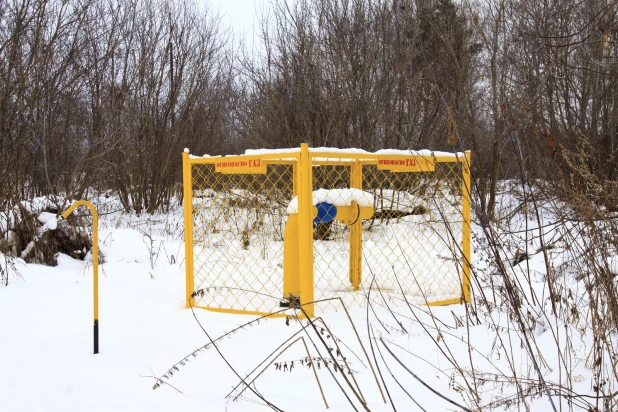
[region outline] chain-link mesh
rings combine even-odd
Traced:
[[[371,297],[380,300],[402,300],[403,294],[417,303],[437,303],[460,299],[462,295],[462,173],[460,163],[438,163],[434,172],[394,172],[379,170],[375,164],[365,164],[362,168],[362,190],[373,195],[373,218],[362,221],[362,277],[359,291],[355,291],[349,277],[350,228],[335,220],[330,223],[314,223],[314,258],[315,300],[339,296],[348,307],[362,306],[371,288]],[[335,165],[320,165],[313,171],[313,190],[350,187],[350,166]],[[316,306],[323,310],[331,306],[337,307],[340,301],[329,301]]]
[[[354,291],[349,277],[350,267],[350,228],[336,219],[326,223],[314,223],[313,227],[314,269],[315,300],[321,300],[325,298],[340,297],[348,307],[357,306],[363,302],[364,297],[362,292]],[[333,162],[334,164],[323,164],[313,168],[313,190],[328,189],[341,189],[341,192],[332,191],[331,201],[335,203],[348,203],[350,199],[340,198],[348,193],[343,190],[351,187],[351,165],[343,163],[337,159],[322,159],[324,163]],[[338,307],[341,303],[335,299],[317,304],[318,311],[323,311],[330,307]]]
[[[314,204],[321,201],[318,191],[328,190],[328,201],[340,207],[356,207],[374,211],[369,219],[345,219],[340,216],[324,223],[313,223],[313,280],[315,300],[338,297],[349,307],[362,306],[368,295],[380,301],[407,300],[422,304],[458,303],[463,298],[464,236],[469,227],[464,224],[463,203],[468,200],[463,194],[463,173],[461,161],[435,162],[435,170],[418,172],[379,170],[376,164],[379,156],[363,158],[337,157],[334,153],[332,157],[312,158],[312,185]],[[211,159],[193,163],[191,168],[193,253],[193,289],[205,291],[195,297],[194,305],[211,309],[247,313],[268,313],[279,310],[284,293],[284,268],[284,235],[289,214],[298,212],[287,207],[297,201],[294,181],[298,182],[297,158],[270,159],[264,174],[224,174],[217,171]],[[349,201],[351,189],[360,189],[370,203],[362,205]],[[338,299],[317,304],[315,313],[340,306]],[[297,275],[297,267],[292,270]]]
[[[286,209],[287,202],[292,198],[293,184],[292,165],[268,165],[266,175],[239,174],[233,175],[217,173],[214,164],[194,164],[192,168],[193,186],[193,235],[194,279],[195,289],[207,292],[196,297],[195,305],[209,308],[249,312],[268,313],[278,309],[283,283],[283,236],[285,223],[287,218]]]
[[[462,294],[462,189],[462,176],[460,163],[437,163],[434,172],[410,173],[395,173],[377,170],[374,165],[366,165],[363,169],[363,187],[374,195],[374,217],[363,224],[363,261],[365,277],[363,284],[367,289],[374,280],[373,286],[385,291],[410,296],[420,303],[435,303],[461,298]]]

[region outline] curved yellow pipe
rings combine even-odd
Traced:
[[[79,200],[71,205],[61,216],[65,219],[79,206],[85,206],[89,208],[93,217],[93,295],[94,317],[94,352],[96,355],[99,351],[98,332],[98,214],[96,208],[91,202],[84,200]]]

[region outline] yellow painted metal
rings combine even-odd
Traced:
[[[450,299],[437,301],[433,302],[431,301],[424,303],[428,306],[444,306],[454,304],[460,304],[462,303],[461,298],[453,298],[455,299]]]
[[[355,238],[351,231],[350,264],[350,281],[355,291],[358,291],[361,278],[361,257],[362,259],[361,246],[362,228],[360,225],[363,221],[371,218],[374,212],[374,207],[362,207],[353,201],[351,206],[338,206],[335,220],[339,221],[347,226],[360,228],[359,232]],[[299,253],[298,230],[299,220],[297,212],[289,215],[285,228],[284,241],[284,261],[283,265],[284,271],[284,297],[295,296],[300,296],[299,281]],[[317,209],[314,205],[312,208],[312,221],[317,215]]]
[[[339,152],[317,151],[310,150],[311,157],[315,159],[314,164],[326,163],[331,164],[335,162],[326,160],[327,159],[337,159],[337,163],[343,160],[357,160],[364,164],[378,164],[378,160],[385,157],[389,158],[402,159],[409,158],[412,154],[396,154],[398,155],[369,153],[363,154]],[[461,161],[461,152],[460,156],[448,155],[435,155],[433,156],[421,155],[411,156],[418,158],[423,158],[433,163],[457,163]]]
[[[354,291],[359,291],[362,278],[362,219],[365,217],[363,211],[362,213],[359,208],[359,218],[354,222],[350,222],[350,238],[349,279]],[[355,160],[351,168],[350,177],[350,188],[358,189],[362,189],[362,164],[357,160]],[[371,216],[367,216],[367,219],[373,215],[373,206],[371,209]]]
[[[194,281],[194,262],[193,245],[194,241],[193,234],[193,213],[192,196],[193,192],[192,187],[193,182],[192,177],[192,166],[189,160],[189,154],[187,150],[182,153],[183,165],[183,198],[185,238],[185,279],[186,287],[185,302],[186,308],[190,308],[195,303],[192,296],[195,290]]]
[[[378,170],[387,170],[393,172],[431,172],[435,171],[435,163],[430,159],[422,157],[417,157],[411,156],[407,157],[395,156],[384,156],[377,160]]]
[[[314,317],[314,281],[313,274],[314,270],[313,265],[313,247],[312,202],[313,197],[312,182],[312,165],[307,143],[302,143],[299,161],[297,168],[299,184],[298,191],[298,217],[299,221],[298,225],[299,242],[299,267],[300,289],[301,303],[305,312],[311,317]]]
[[[283,296],[285,299],[292,297],[300,298],[299,257],[299,229],[298,214],[290,214],[285,225],[284,240],[284,253],[283,268],[284,272],[283,287]]]
[[[297,160],[300,154],[297,148],[295,152],[291,151],[288,153],[279,153],[257,154],[230,155],[228,156],[204,156],[206,157],[189,156],[188,162],[194,164],[201,164],[208,163],[215,164],[222,161],[238,161],[250,159],[260,159],[267,162],[267,164],[271,164],[275,163],[280,164],[289,164]]]
[[[283,295],[286,299],[291,296],[300,297],[299,269],[300,265],[299,260],[299,237],[298,230],[299,220],[298,213],[294,213],[289,215],[285,228],[284,241],[284,260],[283,264],[284,274],[284,286]],[[338,206],[335,220],[339,221],[348,226],[355,226],[359,227],[363,220],[370,219],[374,212],[373,207],[362,207],[353,201],[351,206]],[[362,230],[360,230],[356,239],[350,238],[351,244],[350,252],[351,260],[350,281],[354,287],[354,291],[358,291],[361,277],[361,251],[360,249]],[[317,207],[312,206],[311,220],[317,216]]]
[[[196,305],[194,308],[207,310],[218,313],[240,314],[245,315],[254,315],[258,316],[269,315],[266,317],[279,318],[289,316],[285,313],[278,313],[268,314],[260,311],[242,310],[233,309],[217,308],[210,307],[206,306]],[[303,316],[298,316],[301,318]]]
[[[185,215],[187,303],[221,312],[263,314],[278,310],[280,297],[299,296],[302,303],[334,296],[343,298],[346,305],[363,304],[364,295],[354,292],[371,285],[369,280],[363,280],[363,270],[371,270],[377,281],[372,285],[385,293],[410,293],[420,301],[434,306],[470,300],[470,226],[469,167],[460,167],[470,153],[445,156],[395,155],[314,150],[303,144],[300,149],[261,154],[218,157],[193,157],[187,153],[183,155],[183,176],[185,199]],[[348,189],[363,189],[375,198],[374,207],[339,206],[334,222],[312,225],[317,210],[313,205],[312,192],[318,189]],[[414,159],[421,172],[398,167],[380,171],[379,159],[404,161]],[[329,306],[338,307],[338,300],[304,307],[311,316]],[[244,164],[257,166],[256,159],[264,173],[255,175],[250,169],[222,170]],[[295,196],[299,212],[290,214],[285,210]],[[211,291],[190,301],[193,290]],[[216,166],[222,162],[231,164],[222,168]],[[453,260],[449,253],[459,253]],[[423,166],[431,164],[432,172]]]
[[[371,218],[374,213],[374,208],[371,206],[363,207],[365,206],[360,206],[353,200],[351,206],[337,206],[337,211],[335,219],[340,222],[347,226],[351,226],[355,224]]]
[[[378,160],[385,157],[396,159],[402,159],[409,158],[411,154],[389,155],[370,153],[362,154],[339,152],[318,151],[310,150],[309,154],[312,159],[312,165],[351,163],[356,159],[363,164],[378,164]],[[189,157],[188,162],[192,164],[215,164],[223,160],[228,161],[235,161],[253,159],[260,159],[264,161],[268,164],[293,164],[298,158],[300,153],[297,148],[296,151],[278,153],[235,155],[231,156],[199,157]],[[438,155],[436,156],[417,155],[412,157],[425,159],[425,161],[432,163],[460,163],[462,152],[458,156],[451,155],[445,156]]]
[[[313,158],[312,161],[313,166],[333,166],[337,165],[342,166],[350,166],[357,160],[353,159],[319,159]]]
[[[262,159],[245,159],[232,161],[222,157],[218,162],[215,163],[215,171],[219,173],[230,174],[266,174],[266,162],[262,161]]]
[[[93,256],[93,312],[95,327],[95,353],[98,353],[98,327],[99,313],[98,306],[99,308],[98,295],[98,258],[99,254],[98,247],[98,214],[96,208],[91,202],[84,200],[79,200],[71,205],[61,216],[65,219],[79,206],[84,206],[91,210],[93,221],[93,248],[92,252]]]
[[[465,159],[462,163],[462,175],[463,173],[461,193],[462,191],[462,215],[463,219],[462,228],[462,252],[463,256],[462,263],[462,270],[463,274],[462,278],[463,300],[466,304],[470,302],[471,264],[471,209],[470,188],[471,180],[470,176],[471,156],[471,151],[465,152]]]

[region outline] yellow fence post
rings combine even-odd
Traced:
[[[312,180],[312,162],[307,143],[301,144],[299,164],[297,168],[299,177],[298,192],[299,248],[299,266],[300,288],[301,304],[303,304],[314,301],[313,254],[313,235],[312,212],[313,201]],[[302,307],[310,317],[314,317],[314,304],[310,303]]]
[[[186,308],[190,308],[194,303],[192,296],[194,292],[194,272],[193,249],[193,235],[192,180],[191,164],[189,162],[189,152],[186,148],[182,154],[183,162],[183,199],[185,238],[185,256],[186,278]]]
[[[359,287],[362,277],[362,253],[361,249],[362,239],[362,221],[360,218],[360,210],[358,210],[359,215],[355,223],[352,224],[350,228],[350,259],[349,264],[350,270],[349,277],[354,291],[358,291],[361,288]],[[359,160],[355,160],[351,167],[350,188],[358,189],[362,189],[362,165]]]
[[[99,325],[98,302],[98,214],[94,205],[90,202],[83,200],[79,200],[72,205],[61,215],[65,220],[78,206],[85,206],[89,208],[93,217],[93,302],[94,328],[93,332],[94,342],[94,354],[99,354]]]
[[[283,299],[289,299],[291,304],[294,298],[298,299],[300,296],[299,271],[299,233],[298,229],[299,221],[297,212],[289,215],[285,225],[284,234],[284,250],[283,269],[284,273],[283,284]]]
[[[471,151],[466,151],[464,159],[462,159],[462,172],[463,176],[462,183],[462,212],[463,216],[462,239],[462,249],[463,255],[462,270],[463,274],[462,278],[463,298],[465,303],[470,303],[471,261],[471,198],[470,175],[471,155]]]

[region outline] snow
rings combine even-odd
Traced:
[[[452,153],[454,152],[433,151],[425,149],[416,151],[412,150],[381,149],[375,152],[375,154],[380,155],[409,155],[425,157],[434,157],[432,156],[441,157],[456,157],[461,158],[465,157],[465,153],[460,152]]]
[[[184,244],[182,240],[182,211],[179,207],[168,216],[139,217],[118,213],[100,215],[100,245],[106,259],[99,269],[100,354],[92,354],[92,261],[83,262],[61,254],[56,267],[28,264],[18,259],[8,266],[6,257],[0,254],[0,268],[8,273],[9,286],[0,286],[0,410],[13,412],[134,411],[220,411],[239,412],[268,410],[248,391],[235,402],[225,397],[240,380],[219,355],[217,349],[243,378],[297,331],[303,337],[313,357],[320,343],[316,336],[303,333],[308,324],[274,317],[242,328],[217,343],[217,348],[198,352],[156,391],[152,391],[155,379],[187,355],[209,343],[213,339],[257,317],[185,309]],[[511,377],[511,367],[515,368],[525,387],[528,378],[535,389],[539,381],[509,312],[497,310],[485,314],[478,302],[469,307],[480,309],[478,323],[463,304],[430,308],[405,302],[395,292],[398,279],[390,278],[391,285],[374,285],[371,294],[386,294],[371,307],[351,307],[349,313],[373,364],[379,366],[397,410],[412,411],[421,410],[395,383],[393,375],[426,411],[461,410],[430,392],[399,365],[380,342],[384,342],[415,374],[438,392],[460,404],[470,405],[469,392],[460,372],[482,376],[499,371]],[[513,277],[525,283],[528,266],[534,277],[524,299],[533,294],[544,299],[537,305],[525,304],[523,309],[534,321],[535,353],[542,353],[541,373],[548,383],[571,378],[573,391],[593,396],[594,376],[586,359],[593,349],[593,337],[583,315],[580,325],[567,324],[550,312],[543,253],[530,253],[525,263],[506,268]],[[257,379],[254,387],[270,401],[285,411],[320,411],[325,409],[311,369],[297,364],[307,354],[300,340],[276,361],[297,362],[293,372],[279,371],[272,365]],[[385,404],[345,312],[329,310],[321,314],[328,327],[345,346],[344,351],[371,412],[393,411],[391,405]],[[389,271],[398,256],[417,246],[431,252],[427,239],[445,230],[426,216],[409,216],[396,224],[411,234],[411,242],[393,250],[393,256],[371,268],[372,272]],[[483,252],[481,228],[474,226],[474,264],[482,291],[475,286],[476,296],[492,300],[490,285],[500,289],[504,278],[492,271],[492,263]],[[581,296],[586,287],[572,276],[562,251],[573,244],[549,250],[556,274],[555,287],[564,287]],[[494,382],[490,375],[480,389],[480,403],[487,410],[504,411],[504,406],[488,407],[492,401],[518,393],[510,383]],[[317,372],[332,412],[353,410],[323,365]],[[364,234],[367,253],[377,253],[390,241],[378,230]],[[560,366],[566,352],[558,353],[554,339],[567,343],[575,361],[567,378]],[[552,410],[546,395],[527,398],[532,412]],[[348,264],[345,252],[324,241],[317,246],[326,249],[342,267]],[[535,230],[535,224],[519,214],[511,223],[514,234],[525,225]],[[539,245],[534,230],[529,238],[521,237],[521,248],[528,244],[533,252]],[[239,240],[229,238],[216,249],[222,253]],[[618,265],[618,256],[610,255],[607,262],[613,272]],[[45,215],[39,221],[49,229],[55,218]],[[506,206],[515,196],[509,196],[499,199]],[[316,199],[331,199],[325,190]],[[569,410],[567,399],[562,399],[563,410]],[[272,248],[269,253],[281,253],[281,249]],[[327,270],[319,276],[331,276]],[[553,398],[560,409],[559,398]]]
[[[8,276],[9,279],[19,278],[19,271],[26,267],[26,263],[20,258],[10,260],[4,253],[0,252],[0,273],[4,272],[4,276]],[[1,281],[0,284],[1,287]]]
[[[208,341],[190,311],[183,309],[184,275],[182,265],[158,267],[153,280],[147,266],[126,263],[102,266],[104,273],[99,279],[100,331],[100,354],[92,354],[92,269],[63,256],[59,267],[51,268],[32,264],[22,271],[23,281],[15,281],[8,287],[0,289],[0,301],[2,337],[0,341],[0,364],[4,373],[0,375],[0,393],[3,410],[14,412],[27,411],[200,411],[254,411],[265,409],[242,398],[234,403],[223,398],[239,382],[213,349],[201,354],[180,370],[169,383],[184,393],[180,394],[165,384],[156,391],[151,390],[156,380],[148,376],[160,375],[176,362]],[[296,322],[286,327],[284,319],[272,319],[238,333],[220,343],[220,350],[243,375],[249,372],[276,347],[300,328]],[[310,369],[298,367],[293,373],[278,372],[271,366],[258,381],[258,390],[283,409],[303,412],[325,410]],[[196,316],[211,336],[218,336],[227,330],[256,317],[222,314],[197,309]],[[372,411],[389,411],[390,407],[384,404],[369,372],[350,354],[353,369],[359,371],[357,378]],[[318,371],[331,411],[346,411],[351,409],[344,397],[340,395],[323,367]],[[327,322],[350,347],[355,342],[343,312],[330,315]],[[425,379],[446,389],[447,379],[439,373],[423,374]],[[300,359],[304,355],[300,342],[280,359]],[[446,411],[447,404],[435,399],[422,404]],[[362,319],[364,312],[359,309],[351,311],[355,319]],[[393,394],[400,403],[405,401],[401,394]],[[421,385],[411,385],[417,392],[422,390]]]
[[[30,252],[31,252],[35,245],[35,240],[31,241],[27,244],[25,249],[21,252],[21,255],[20,255],[22,259],[26,258]]]
[[[56,214],[51,213],[47,212],[41,212],[37,218],[38,221],[44,224],[43,228],[42,229],[43,231],[48,230],[55,230],[57,227],[58,223]]]
[[[150,238],[133,229],[125,228],[127,229],[106,230],[102,230],[99,237],[102,239],[101,250],[108,262],[120,262],[146,264],[150,262],[152,254],[150,250]]]
[[[459,152],[455,153],[451,152],[433,151],[425,149],[419,150],[408,150],[386,149],[379,150],[375,152],[369,152],[363,149],[351,148],[344,149],[328,147],[309,147],[309,152],[317,154],[325,153],[337,155],[364,155],[373,156],[378,155],[399,156],[442,157],[465,158],[465,153]],[[300,148],[267,149],[263,148],[261,149],[247,149],[244,154],[250,156],[273,155],[283,155],[300,153]],[[200,158],[199,156],[190,155],[190,157],[195,159]],[[208,154],[200,157],[211,158]],[[225,156],[212,156],[213,157],[227,157]]]
[[[312,204],[315,205],[322,202],[330,203],[335,206],[348,206],[352,205],[352,202],[356,202],[360,207],[368,207],[373,206],[374,200],[372,194],[358,189],[318,189],[312,193]],[[294,214],[298,213],[298,197],[294,197],[287,206],[287,214]]]
[[[610,274],[611,273],[614,275],[618,275],[618,256],[612,256],[608,258],[608,266],[610,270]]]
[[[56,230],[58,223],[58,219],[56,215],[52,213],[46,212],[42,212],[37,216],[37,220],[41,223],[43,223],[43,226],[37,228],[37,234],[39,238],[44,232],[50,230]],[[31,240],[26,246],[20,255],[22,259],[27,257],[35,246],[35,240]],[[27,207],[32,207],[32,202],[31,204]],[[7,234],[7,237],[11,234]]]

